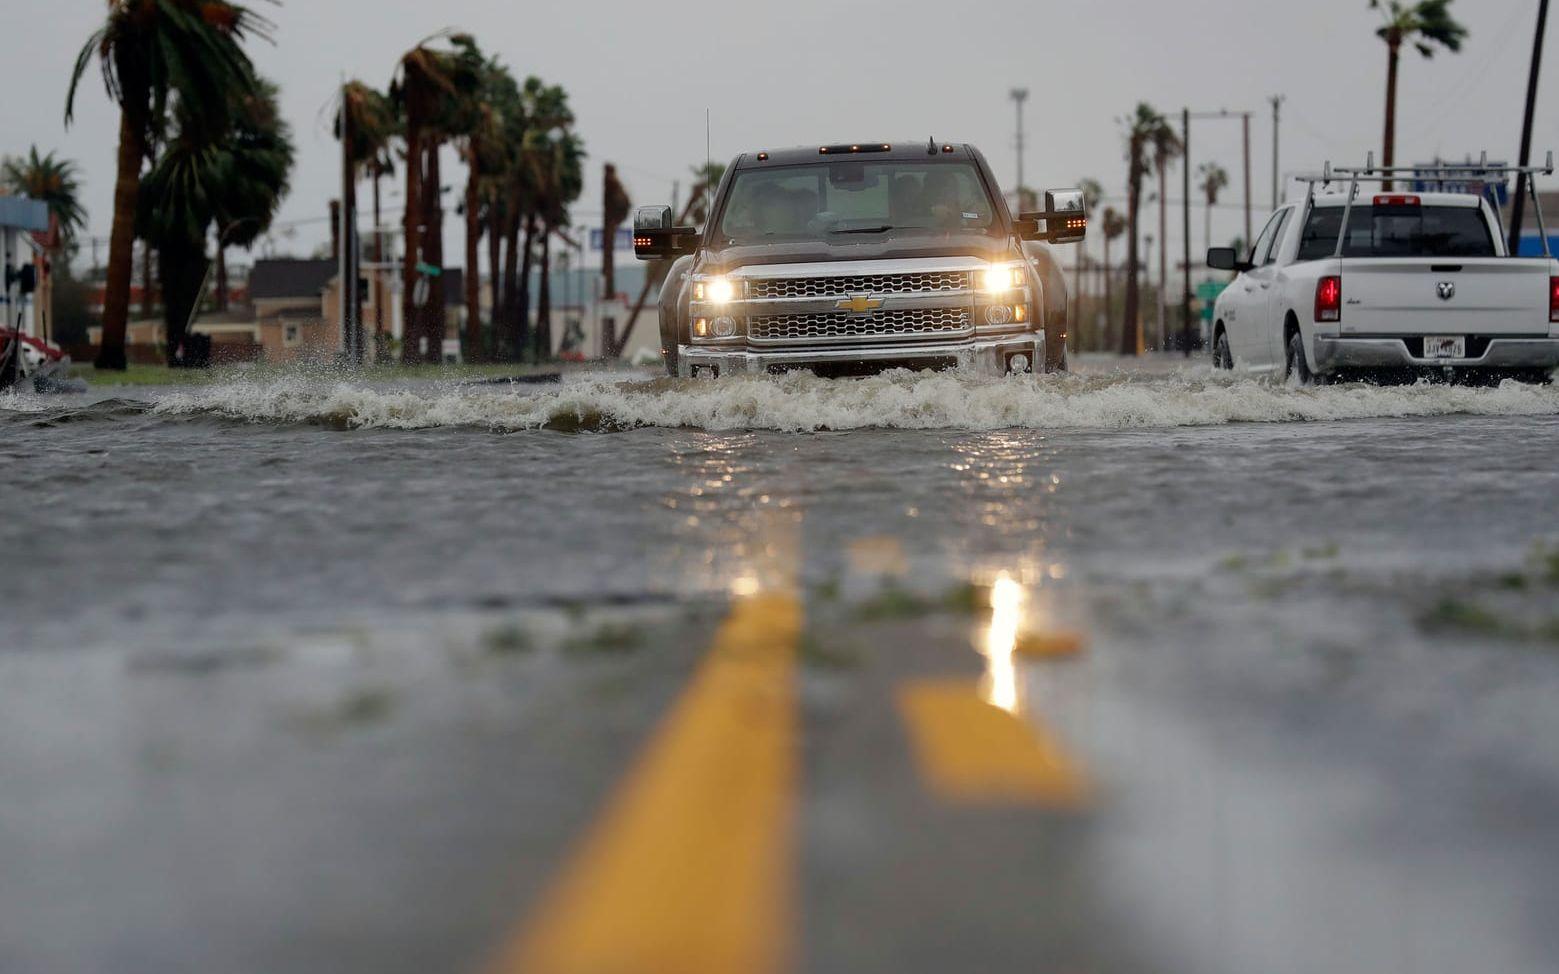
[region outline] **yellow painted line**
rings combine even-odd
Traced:
[[[1062,810],[1081,810],[1091,804],[1094,789],[1083,764],[1070,756],[1052,734],[1031,716],[1026,719],[985,701],[977,685],[961,681],[928,681],[908,684],[900,689],[897,703],[909,731],[920,776],[933,793],[950,802],[981,804],[1017,804]]]
[[[739,600],[717,634],[713,650],[569,865],[533,915],[502,950],[489,970],[496,974],[771,974],[787,967],[792,926],[794,809],[798,773],[795,658],[802,618],[800,600],[790,594],[761,594]]]
[[[1043,658],[1068,657],[1078,655],[1085,648],[1086,642],[1085,638],[1080,632],[1065,630],[1051,630],[1047,631],[1028,631],[1017,633],[1013,649],[1019,656]]]

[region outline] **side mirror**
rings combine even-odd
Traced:
[[[1085,237],[1088,222],[1083,192],[1076,189],[1046,190],[1044,211],[1019,214],[1017,229],[1020,237],[1025,240],[1040,240],[1055,243],[1073,243],[1082,241]]]
[[[699,234],[695,227],[673,227],[670,206],[641,206],[635,211],[633,237],[635,256],[641,260],[663,260],[693,253],[698,246]]]
[[[1206,263],[1210,268],[1239,273],[1251,270],[1254,265],[1246,261],[1239,260],[1236,249],[1229,247],[1213,247],[1207,251]]]

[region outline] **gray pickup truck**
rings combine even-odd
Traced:
[[[672,260],[659,301],[661,347],[670,375],[692,376],[807,369],[823,374],[858,374],[890,368],[957,368],[994,375],[1066,368],[1067,303],[1066,280],[1046,244],[1078,242],[1086,235],[1087,216],[1080,190],[1055,190],[1045,194],[1045,210],[1012,217],[985,158],[969,144],[930,143],[865,143],[817,146],[741,154],[731,163],[715,192],[704,228],[673,226],[669,206],[639,207],[634,220],[635,255],[644,260]]]

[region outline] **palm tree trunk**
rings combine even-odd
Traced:
[[[521,252],[521,265],[518,277],[518,288],[513,309],[517,331],[522,348],[528,347],[531,335],[530,314],[530,282],[532,269],[534,262],[534,239],[536,232],[536,217],[532,214],[528,214],[525,219],[524,235]]]
[[[537,361],[550,358],[552,354],[550,268],[550,249],[551,227],[544,224],[541,230],[540,268],[539,272],[536,333]]]
[[[1104,240],[1103,267],[1103,288],[1105,307],[1105,316],[1104,333],[1101,337],[1100,348],[1105,349],[1109,348],[1113,330],[1113,291],[1110,267],[1110,240],[1107,235]]]
[[[494,362],[503,358],[503,340],[501,324],[502,252],[502,224],[498,206],[495,200],[490,204],[486,228],[488,253],[489,295],[490,304],[489,315],[492,331],[490,353]]]
[[[159,248],[159,261],[163,292],[163,312],[166,340],[166,355],[169,367],[202,364],[184,347],[187,327],[198,302],[207,267],[202,245],[169,241]]]
[[[380,173],[376,167],[373,174],[373,224],[374,258],[375,266],[373,276],[375,323],[374,362],[378,363],[383,361],[386,353],[383,276],[384,272],[384,237],[381,227],[381,202]]]
[[[122,113],[114,201],[114,212],[107,269],[102,336],[94,365],[100,369],[124,370],[126,366],[125,347],[133,269],[134,226],[142,165],[145,154],[144,126],[131,119],[131,113]]]
[[[228,311],[229,299],[227,273],[227,267],[225,259],[225,249],[219,238],[216,250],[214,274],[216,278],[214,293],[216,311],[223,312]]]
[[[423,236],[423,251],[428,264],[445,272],[443,250],[442,221],[443,216],[440,165],[440,142],[433,140],[427,151],[425,167],[424,200],[426,208],[425,232]],[[430,364],[442,363],[442,348],[447,322],[447,299],[444,272],[431,277],[428,302],[424,317],[424,326],[428,339],[427,355],[424,360]]]
[[[156,303],[154,299],[157,282],[154,272],[153,249],[149,241],[144,241],[142,257],[142,291],[141,318],[146,319],[152,318],[155,312]]]
[[[484,346],[480,304],[480,246],[482,227],[479,210],[480,204],[477,179],[478,175],[476,146],[472,144],[467,147],[469,171],[465,199],[465,252],[464,299],[467,315],[463,354],[468,362],[486,361],[487,357]]]
[[[1128,197],[1127,264],[1125,302],[1121,332],[1120,352],[1124,355],[1140,355],[1142,350],[1139,277],[1140,271],[1139,241],[1142,168],[1134,161],[1129,164]],[[1134,157],[1141,152],[1133,152]]]
[[[421,361],[422,353],[419,346],[423,337],[421,310],[417,307],[414,296],[418,279],[417,265],[421,247],[421,226],[424,215],[421,201],[422,179],[422,121],[413,110],[416,102],[408,96],[408,115],[406,125],[406,194],[404,220],[405,251],[403,256],[402,307],[403,324],[401,357],[402,363],[407,365]]]
[[[506,246],[504,260],[504,275],[502,315],[509,344],[510,360],[516,362],[522,361],[525,353],[525,333],[517,310],[520,286],[521,221],[517,208],[511,205],[504,214]]]
[[[360,257],[357,230],[357,170],[355,162],[343,151],[343,229],[341,240],[347,273],[341,281],[340,296],[343,312],[344,333],[341,337],[349,364],[359,367],[363,362],[363,335],[360,294],[358,287]],[[351,126],[351,112],[342,111],[341,116],[341,141],[344,148],[353,138]]]
[[[1388,68],[1382,160],[1382,166],[1386,168],[1393,166],[1395,154],[1396,108],[1400,51],[1400,40],[1393,37],[1387,39],[1388,51]],[[1387,179],[1383,185],[1384,191],[1389,192],[1394,188],[1392,180]]]
[[[1159,288],[1156,301],[1157,347],[1164,350],[1168,350],[1165,292],[1167,288],[1167,254],[1168,250],[1167,223],[1167,164],[1158,167],[1159,195]]]

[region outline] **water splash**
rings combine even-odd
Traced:
[[[167,394],[152,405],[154,415],[208,415],[255,422],[319,424],[342,429],[411,429],[473,427],[502,431],[548,429],[569,432],[599,432],[641,427],[683,427],[713,430],[754,429],[796,432],[869,428],[942,429],[1054,428],[1113,429],[1447,415],[1559,415],[1559,388],[1507,382],[1493,389],[1427,384],[1381,387],[1360,384],[1298,389],[1266,381],[1227,378],[1201,369],[1166,376],[1114,375],[1061,375],[987,379],[958,374],[895,372],[860,380],[828,380],[802,373],[703,380],[623,380],[618,376],[585,376],[555,387],[485,386],[381,387],[358,382],[297,377],[233,382]]]

